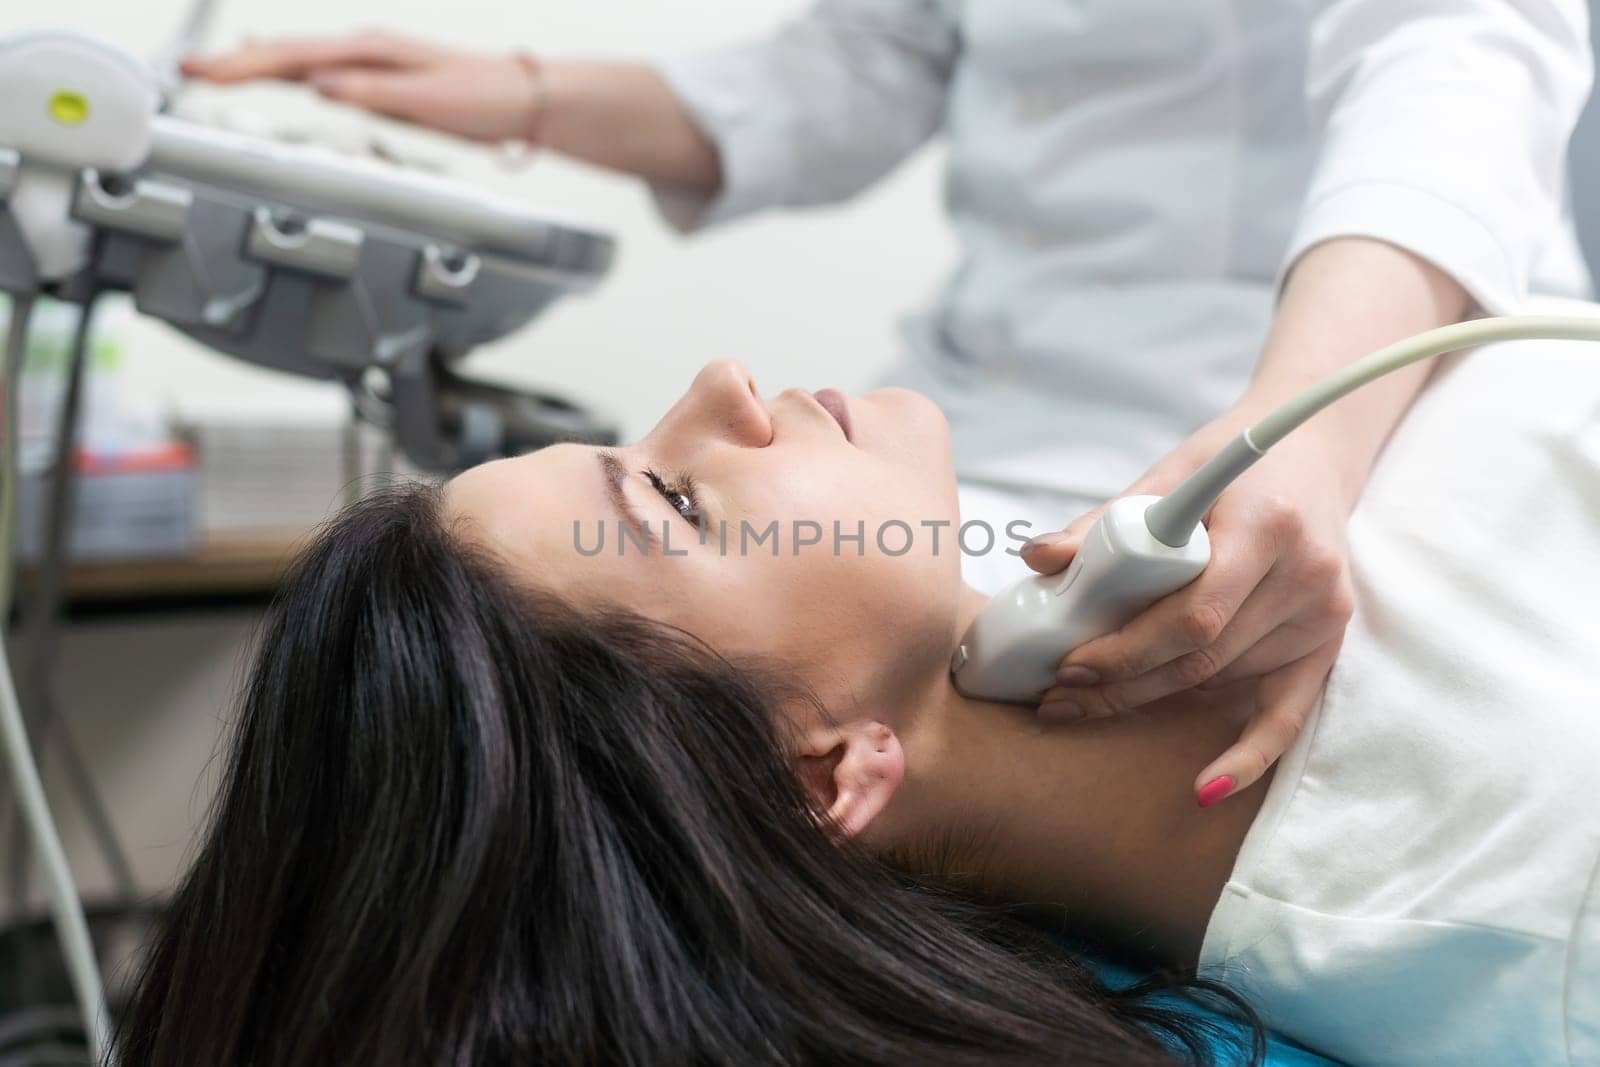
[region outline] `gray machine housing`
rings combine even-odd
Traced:
[[[161,319],[211,348],[268,368],[349,385],[362,415],[385,426],[412,463],[442,473],[567,439],[611,444],[616,432],[580,409],[555,397],[467,379],[452,369],[470,349],[518,330],[560,297],[592,288],[611,266],[614,242],[602,234],[552,222],[533,235],[519,234],[519,254],[474,248],[353,212],[333,214],[160,171],[158,158],[131,175],[105,175],[89,167],[78,172],[71,208],[75,220],[92,228],[92,252],[86,268],[54,285],[43,285],[7,200],[23,161],[16,150],[0,147],[0,291],[45,292],[79,303],[98,290],[128,291],[140,312]]]

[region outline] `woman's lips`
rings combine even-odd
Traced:
[[[825,388],[812,393],[814,398],[838,423],[847,441],[852,441],[852,429],[848,398],[837,389]]]

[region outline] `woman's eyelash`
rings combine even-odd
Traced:
[[[655,490],[659,493],[685,518],[696,526],[700,525],[701,511],[695,491],[695,484],[691,476],[683,472],[669,472],[669,480],[663,479],[654,469],[647,469],[643,472]]]

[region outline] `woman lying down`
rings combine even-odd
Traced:
[[[1193,776],[1235,738],[1252,707],[1251,682],[1185,693],[1125,717],[1045,729],[1028,710],[960,698],[946,674],[955,643],[981,605],[948,545],[889,556],[876,545],[723,549],[695,525],[833,524],[957,519],[945,420],[918,394],[889,390],[851,399],[844,421],[798,389],[763,399],[738,364],[711,364],[645,439],[614,451],[566,445],[472,469],[440,488],[402,487],[352,507],[306,551],[263,633],[211,827],[160,933],[120,1037],[124,1064],[1155,1064],[1203,1059],[1218,1048],[1173,995],[1220,988],[1255,1005],[1268,1023],[1333,1056],[1358,1062],[1600,1063],[1600,705],[1595,694],[1594,548],[1600,529],[1600,393],[1554,387],[1565,363],[1552,355],[1538,413],[1513,426],[1506,358],[1451,366],[1407,425],[1411,479],[1385,461],[1351,532],[1361,607],[1311,724],[1272,777],[1208,809],[1195,805]],[[1040,929],[1130,953],[1172,977],[1133,987],[1105,983]],[[1493,363],[1492,400],[1444,393]]]

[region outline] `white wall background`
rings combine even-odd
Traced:
[[[939,219],[937,153],[924,152],[871,194],[840,209],[766,217],[684,241],[660,223],[639,183],[545,156],[522,172],[509,172],[485,149],[401,131],[398,139],[448,163],[450,173],[615,231],[621,255],[612,277],[596,294],[567,302],[520,334],[475,355],[469,367],[491,377],[542,385],[619,418],[629,437],[644,432],[707,359],[733,357],[748,363],[764,393],[792,385],[857,389],[866,386],[896,350],[896,318],[928,295],[953,256],[950,237]],[[522,46],[538,54],[634,56],[719,43],[755,35],[804,5],[800,0],[546,0],[540,2],[377,0],[224,0],[211,38],[214,48],[254,36],[334,33],[379,26],[462,47],[500,51]],[[298,382],[209,355],[155,323],[139,322],[130,327],[131,359],[185,411],[344,411],[337,389]],[[23,28],[69,28],[99,33],[143,56],[155,56],[179,22],[189,0],[54,0],[3,5],[0,33]],[[300,88],[267,85],[195,92],[193,105],[233,107],[327,131],[338,141],[375,121],[324,103]]]

